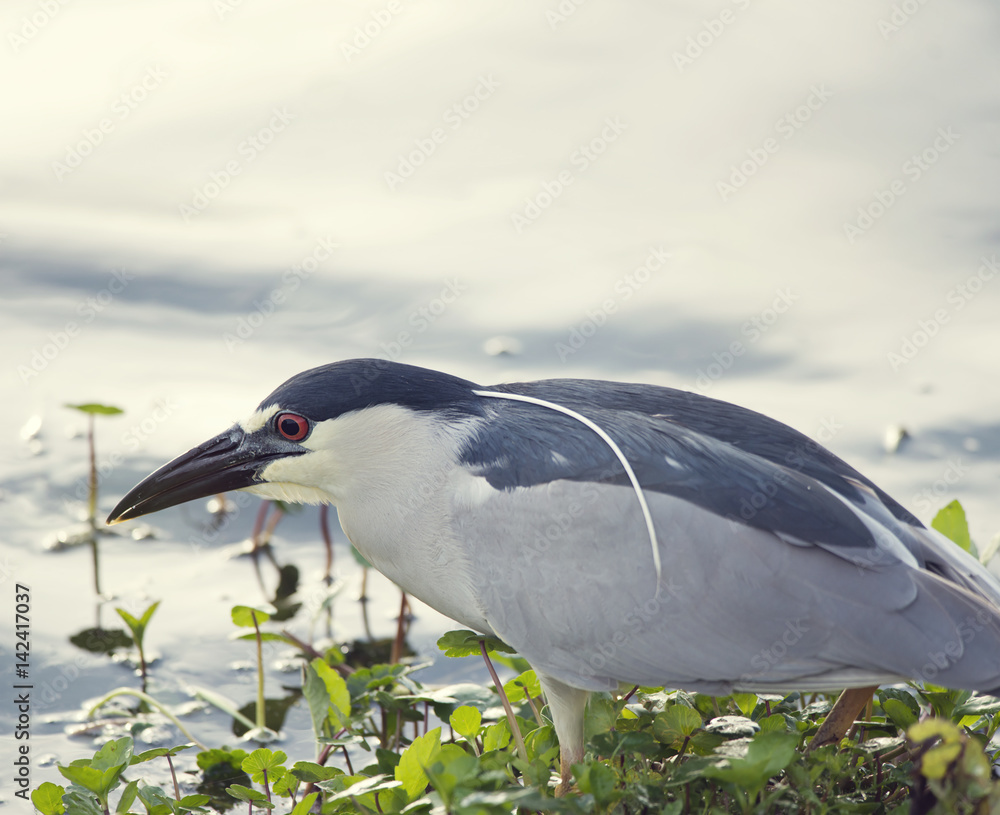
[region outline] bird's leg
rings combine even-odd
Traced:
[[[839,742],[844,736],[858,717],[863,709],[871,700],[878,686],[845,689],[805,750],[810,751],[828,744]]]
[[[560,744],[560,782],[554,791],[557,797],[564,795],[572,788],[572,765],[581,762],[584,757],[584,719],[586,706],[590,692],[572,687],[541,672],[535,670],[547,701],[554,728]]]
[[[574,747],[564,748],[560,747],[560,782],[556,788],[554,793],[555,797],[561,797],[570,792],[573,786],[572,773],[572,765],[578,763],[582,762],[584,755],[583,749]]]

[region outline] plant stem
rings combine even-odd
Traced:
[[[170,710],[153,698],[142,692],[129,688],[119,688],[110,692],[96,702],[89,710],[87,714],[88,718],[94,715],[97,710],[113,698],[122,695],[132,696],[156,709],[170,720],[188,739],[202,750],[210,749],[194,737]]]
[[[97,534],[96,516],[98,485],[98,476],[96,464],[95,427],[95,415],[91,412],[88,416],[89,475],[88,515],[87,520],[91,530],[90,543],[92,553],[93,571],[95,593],[100,597],[101,593],[99,575],[99,560]]]
[[[264,689],[264,678],[261,634],[255,613],[251,610],[251,616],[256,633],[257,653],[258,687],[256,717],[256,724],[258,728],[263,729],[266,727],[266,719]]]
[[[175,798],[178,802],[181,799],[179,787],[174,766],[170,755],[169,753],[165,756],[168,763],[173,783],[175,794]]]
[[[95,593],[100,597],[101,591],[99,577],[99,564],[98,543],[96,531],[92,530],[89,543],[91,548],[93,571]]]
[[[389,661],[393,664],[398,664],[401,658],[402,654],[403,643],[405,638],[405,625],[407,608],[408,606],[406,593],[402,592],[400,608],[397,624],[397,630],[395,638],[393,642]]]
[[[141,689],[143,693],[147,693],[147,665],[144,653],[143,645],[141,639],[137,643],[137,647],[139,652],[140,662],[140,667]]]
[[[329,504],[321,504],[319,511],[319,524],[326,551],[326,563],[324,579],[328,585],[332,580],[333,556],[333,551],[331,535],[329,527]]]
[[[88,437],[90,470],[89,475],[88,520],[92,530],[96,531],[96,512],[98,483],[97,476],[95,442],[95,416],[91,412],[88,416]]]
[[[499,695],[507,717],[520,757],[527,763],[527,752],[513,711],[496,672],[489,657],[484,641],[480,639],[480,649]]]

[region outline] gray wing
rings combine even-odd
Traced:
[[[880,492],[847,465],[829,466],[826,452],[795,468],[670,420],[666,411],[652,415],[585,404],[569,405],[600,424],[622,448],[640,480],[654,518],[664,572],[657,586],[650,543],[637,500],[606,444],[576,421],[541,407],[506,402],[496,405],[464,458],[466,485],[459,489],[452,513],[457,536],[470,541],[484,615],[496,632],[520,650],[539,669],[571,685],[590,689],[609,688],[622,681],[722,692],[731,688],[830,688],[915,677],[947,685],[990,690],[1000,686],[1000,628],[996,608],[1000,585],[975,561],[882,500]]]

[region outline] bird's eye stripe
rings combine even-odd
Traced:
[[[299,441],[305,438],[308,434],[310,430],[310,425],[308,420],[300,415],[288,412],[277,414],[275,421],[275,427],[278,433],[286,439],[293,441]]]

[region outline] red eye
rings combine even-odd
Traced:
[[[310,428],[308,420],[297,414],[287,412],[278,414],[275,425],[279,433],[285,438],[291,441],[300,441],[308,435]]]

